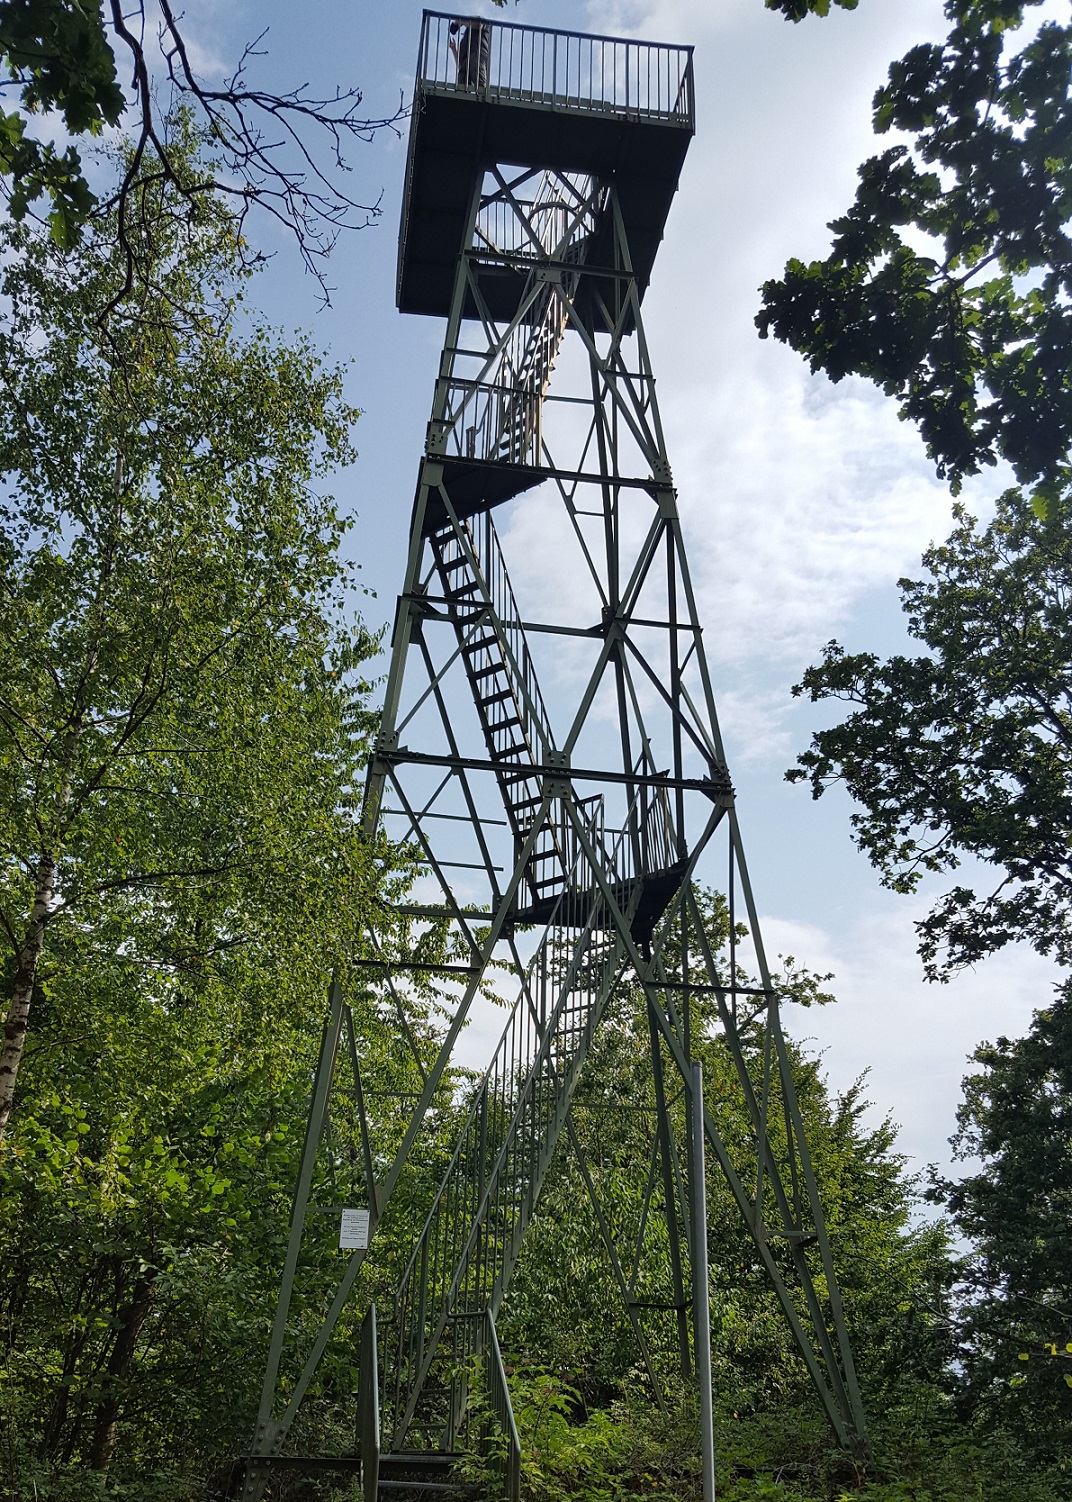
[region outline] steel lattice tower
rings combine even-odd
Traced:
[[[690,1092],[690,1018],[700,997],[715,1013],[752,1125],[747,1176],[724,1139],[717,1110],[707,1110],[703,1129],[840,1443],[867,1455],[864,1419],[832,1258],[743,852],[641,316],[641,304],[694,124],[692,50],[425,13],[412,118],[398,273],[398,307],[448,320],[418,481],[383,714],[365,795],[364,826],[416,844],[426,873],[404,915],[448,923],[459,956],[446,1035],[389,1169],[376,1172],[360,1088],[359,1043],[341,985],[332,991],[262,1408],[244,1495],[258,1496],[367,1254],[354,1250],[299,1377],[281,1405],[276,1391],[308,1200],[337,1057],[349,1062],[360,1112],[373,1232],[415,1148],[473,1003],[506,963],[517,994],[507,1024],[381,1331],[367,1317],[362,1342],[362,1436],[366,1497],[376,1493],[376,1454],[453,1444],[465,1409],[458,1360],[475,1352],[497,1367],[494,1323],[558,1141],[572,1141],[571,1105],[592,1041],[624,984],[645,998],[658,1122],[646,1196],[661,1198],[667,1219],[682,1367],[690,1363],[688,1187],[695,1156],[677,1143],[667,1102],[671,1079]],[[696,882],[704,873],[727,892],[730,938],[716,953],[704,925]],[[601,1220],[613,1272],[629,1304],[629,1256]],[[554,576],[537,588],[532,546]],[[628,1313],[644,1354],[644,1330],[632,1305]],[[381,978],[404,1008],[398,976]]]

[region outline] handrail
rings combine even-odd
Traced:
[[[482,22],[503,30],[540,33],[547,36],[565,38],[583,37],[583,39],[607,43],[622,43],[635,46],[650,46],[670,49],[687,53],[691,56],[695,48],[689,44],[654,43],[645,39],[621,37],[616,35],[585,32],[581,33],[567,30],[518,22],[514,23],[480,16],[463,16],[453,12],[438,12],[425,8],[422,14],[425,20],[457,20],[465,24],[471,21]]]
[[[520,1442],[492,1312],[489,1307],[485,1316],[485,1377],[489,1404],[506,1440],[506,1450],[502,1458],[503,1502],[520,1502]]]
[[[430,87],[544,106],[615,112],[694,128],[693,47],[571,31],[425,10],[423,17],[416,88]]]
[[[377,1502],[379,1474],[380,1440],[379,1375],[376,1313],[375,1304],[370,1304],[362,1322],[360,1334],[358,1396],[358,1436],[361,1465],[362,1490],[364,1502]]]

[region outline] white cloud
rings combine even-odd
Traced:
[[[712,657],[732,662],[759,658],[768,663],[804,660],[841,625],[865,592],[887,584],[917,560],[922,545],[947,529],[949,497],[927,474],[914,434],[898,423],[889,404],[861,381],[847,382],[839,389],[788,366],[780,349],[767,360],[739,359],[705,386],[668,402],[668,422],[687,535]]]
[[[1023,947],[1005,950],[944,986],[923,981],[913,925],[928,908],[924,899],[888,898],[854,914],[836,934],[821,926],[769,916],[762,921],[769,954],[792,954],[809,969],[835,972],[832,988],[838,1005],[817,1009],[786,1008],[784,1019],[788,1032],[822,1050],[827,1075],[835,1090],[844,1090],[866,1071],[873,1120],[892,1114],[900,1129],[899,1145],[917,1167],[934,1161],[948,1168],[951,1158],[948,1139],[956,1127],[955,1114],[971,1051],[984,1040],[1027,1032],[1033,1010],[1048,1005],[1056,972],[1051,964]]]
[[[218,82],[231,73],[239,59],[242,45],[253,40],[256,30],[243,35],[239,44],[235,45],[235,25],[240,19],[237,14],[235,0],[188,0],[178,21],[189,64],[196,76],[205,82]],[[155,6],[148,9],[146,33],[155,37],[161,25],[160,15]],[[163,72],[163,59],[156,59],[155,49],[149,53],[150,65]]]

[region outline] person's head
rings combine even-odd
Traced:
[[[452,36],[456,35],[460,31],[462,22],[453,19],[449,24],[448,30],[448,34]]]

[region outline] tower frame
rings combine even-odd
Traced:
[[[245,1497],[259,1496],[370,1251],[355,1249],[282,1403],[279,1385],[311,1191],[340,1059],[350,1072],[373,1237],[450,1078],[451,1061],[466,1022],[505,976],[518,988],[498,1049],[468,1101],[458,1142],[394,1294],[380,1371],[374,1313],[362,1342],[365,1477],[372,1475],[368,1383],[375,1385],[378,1443],[391,1453],[453,1447],[465,1423],[467,1360],[499,1361],[494,1325],[555,1150],[572,1150],[657,1403],[663,1401],[636,1285],[646,1227],[662,1201],[672,1288],[666,1301],[683,1374],[692,1372],[696,1321],[707,1319],[708,1288],[690,1287],[690,1213],[697,1153],[674,1129],[673,1091],[694,1107],[693,1039],[702,1012],[725,1043],[751,1132],[749,1170],[736,1161],[714,1108],[702,1111],[703,1132],[838,1442],[866,1460],[867,1427],[831,1246],[779,1014],[782,994],[763,951],[640,306],[694,122],[691,49],[424,12],[400,243],[398,306],[447,318],[419,476],[379,733],[371,756],[362,818],[367,835],[406,840],[420,862],[422,891],[397,906],[394,919],[443,926],[455,958],[426,962],[447,997],[448,1021],[401,1138],[379,1169],[361,1086],[360,1040],[344,993],[355,977],[388,990],[405,1018],[405,990],[372,925],[369,953],[333,984]],[[625,1248],[606,1218],[573,1114],[592,1043],[627,990],[640,1001],[650,1052],[655,1127],[638,1238]],[[528,578],[523,610],[511,574],[526,573],[524,517],[536,510],[562,555],[558,594],[584,596],[585,617]],[[713,941],[702,895],[719,844],[728,923],[722,942]]]

